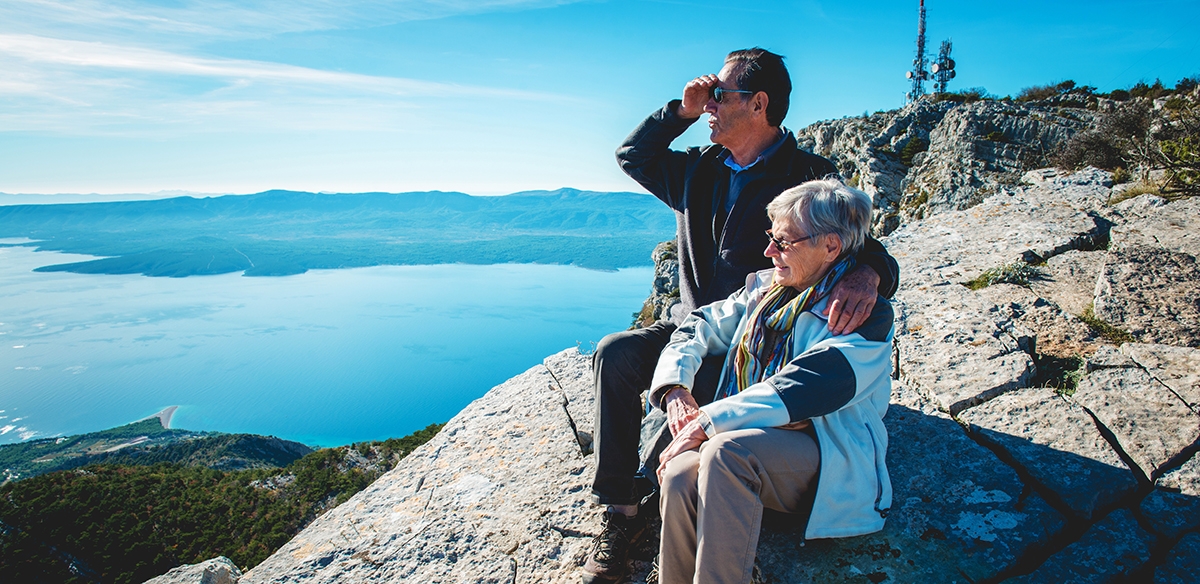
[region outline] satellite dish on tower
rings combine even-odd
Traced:
[[[948,81],[956,76],[955,67],[955,62],[950,56],[952,45],[950,40],[942,41],[937,61],[932,65],[931,70],[933,73],[935,84],[934,89],[936,93],[946,93],[946,89]]]

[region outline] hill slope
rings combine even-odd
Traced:
[[[158,417],[150,418],[104,431],[74,436],[42,439],[0,446],[0,468],[4,473],[4,480],[0,484],[53,472],[95,464],[147,465],[161,463],[169,463],[206,467],[223,470],[239,470],[255,468],[275,468],[285,466],[312,452],[311,448],[299,443],[268,437],[245,434],[224,434],[164,428]]]
[[[301,445],[267,437],[243,435],[192,436],[171,444],[141,448],[133,445],[107,455],[67,456],[64,465],[104,462],[27,478],[0,486],[0,582],[142,582],[182,563],[194,563],[215,555],[226,556],[245,568],[257,564],[323,512],[361,490],[438,432],[440,425],[433,425],[403,438],[313,451]],[[78,449],[101,438],[126,437],[149,428],[141,422],[102,433],[64,440]],[[256,466],[249,470],[217,470],[232,466]]]

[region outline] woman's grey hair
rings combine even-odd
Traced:
[[[846,185],[836,178],[826,178],[806,182],[783,192],[767,205],[767,215],[773,221],[780,219],[789,221],[797,228],[805,231],[805,235],[837,234],[842,242],[842,255],[855,254],[861,249],[869,232],[873,205],[871,197],[862,191]]]

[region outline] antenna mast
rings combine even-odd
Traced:
[[[926,69],[927,61],[925,54],[925,34],[926,24],[924,0],[920,0],[916,57],[913,61],[914,69],[906,74],[907,78],[911,80],[911,88],[906,97],[908,102],[917,101],[924,93],[924,81],[929,77]]]
[[[955,67],[955,62],[951,57],[952,44],[950,40],[945,40],[941,44],[937,61],[932,65],[931,70],[935,82],[934,87],[934,91],[939,94],[946,93],[947,85],[948,81],[956,76]]]

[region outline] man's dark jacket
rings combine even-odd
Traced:
[[[806,181],[837,174],[836,167],[826,159],[799,149],[790,132],[778,150],[767,159],[765,174],[744,185],[727,219],[722,223],[723,207],[729,188],[732,170],[723,161],[724,148],[717,145],[689,148],[684,152],[669,150],[670,143],[694,122],[675,115],[680,100],[674,100],[648,118],[634,130],[617,151],[618,162],[625,172],[676,212],[680,269],[681,317],[698,307],[727,297],[744,285],[747,274],[771,267],[771,260],[763,255],[768,242],[765,232],[771,225],[765,210],[767,204],[783,191]],[[898,282],[898,265],[877,240],[869,237],[857,257],[858,261],[872,267],[880,276],[879,292],[886,297],[894,295]]]

